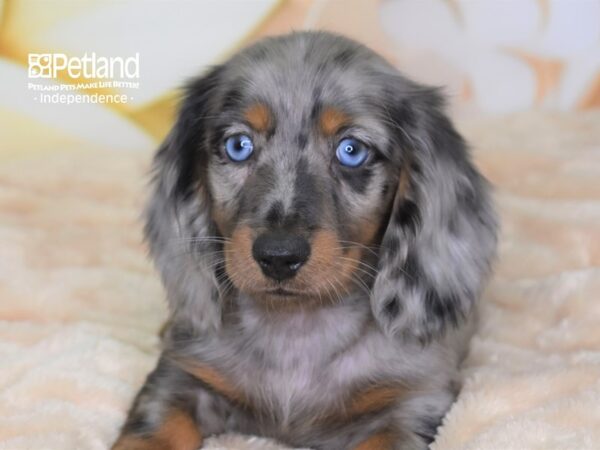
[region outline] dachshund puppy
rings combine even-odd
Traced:
[[[471,163],[466,145],[442,111],[442,100],[436,91],[411,82],[375,53],[351,40],[324,32],[304,32],[262,40],[189,84],[176,124],[156,155],[153,191],[146,213],[146,237],[165,286],[170,307],[170,318],[162,337],[162,356],[137,396],[114,450],[196,450],[207,436],[235,432],[270,437],[286,445],[327,450],[426,449],[458,392],[458,365],[466,350],[476,302],[489,272],[496,245],[496,221],[487,183]]]

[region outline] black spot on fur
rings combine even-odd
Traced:
[[[426,417],[421,419],[420,423],[419,428],[415,433],[420,437],[421,437],[426,444],[429,445],[434,442],[437,432],[437,428],[440,426],[442,418],[438,416],[434,417]]]
[[[477,214],[480,209],[480,200],[476,193],[474,187],[470,186],[462,186],[462,189],[459,190],[457,194],[457,201],[460,207],[466,209],[469,213],[473,214]]]
[[[336,218],[340,216],[340,208],[341,208],[339,196],[336,190],[334,188],[331,192],[331,195],[335,210],[336,214]]]
[[[421,276],[421,270],[417,255],[413,252],[408,251],[405,261],[403,265],[403,273],[406,278],[406,283],[409,287],[417,285],[418,281]]]
[[[218,160],[229,163],[230,161],[226,155],[224,151],[224,140],[225,126],[217,126],[211,132],[208,140],[209,144],[210,150],[214,156],[216,156]]]
[[[384,199],[386,197],[389,191],[389,185],[390,184],[386,183],[382,186],[381,191],[381,195]]]
[[[305,132],[300,132],[296,137],[296,145],[298,149],[303,150],[306,148],[308,141],[308,134]]]
[[[390,133],[393,137],[392,146],[388,153],[393,154],[397,153],[396,148],[405,149],[413,149],[415,145],[415,139],[411,137],[417,129],[418,119],[417,115],[413,108],[409,99],[403,98],[398,100],[398,94],[392,91],[388,88],[386,93],[386,97],[391,100],[385,107],[386,114],[389,118],[386,122]],[[381,105],[374,104],[374,108],[381,108]]]
[[[398,298],[395,296],[386,300],[384,304],[383,310],[386,315],[390,318],[394,318],[398,316],[401,312],[402,306]]]
[[[458,325],[461,316],[459,299],[454,295],[440,296],[437,291],[430,289],[425,293],[425,309],[428,320],[432,321],[436,321],[444,327],[446,323],[448,323],[455,327]]]
[[[256,168],[252,178],[252,184],[250,188],[245,187],[239,191],[236,203],[238,206],[233,216],[233,220],[237,221],[243,216],[250,212],[260,210],[264,205],[262,202],[266,194],[270,191],[271,187],[275,181],[275,178],[272,165],[261,165]]]
[[[353,60],[356,55],[356,50],[352,48],[348,48],[343,50],[337,54],[332,59],[334,63],[342,66],[346,66]]]
[[[351,228],[347,219],[347,213],[341,202],[337,189],[334,188],[330,190],[331,197],[333,205],[334,213],[334,218],[336,222],[336,227],[339,234],[341,238],[347,240],[352,239],[351,232]]]
[[[421,165],[417,162],[413,160],[410,163],[410,171],[413,176],[416,175],[422,175],[422,169]]]
[[[175,322],[168,332],[168,335],[171,341],[176,342],[186,342],[194,338],[194,330],[192,325],[188,322]]]
[[[285,226],[299,226],[298,220],[305,227],[314,227],[318,224],[321,213],[321,193],[317,184],[316,177],[308,169],[308,162],[304,159],[300,159],[297,166],[294,190],[294,197],[292,203],[292,213],[285,220]]]
[[[402,129],[406,131],[408,129],[415,127],[417,123],[417,117],[413,108],[410,103],[409,99],[402,99],[401,101],[393,105],[391,111],[396,125],[402,127]]]
[[[315,100],[311,109],[310,118],[311,116],[311,121],[314,122],[316,121],[322,109],[322,106],[319,100]]]
[[[418,228],[420,224],[420,212],[418,207],[416,203],[408,199],[404,199],[398,206],[397,210],[396,210],[394,219],[397,224],[403,228],[411,231],[414,233]]]
[[[447,160],[451,160],[455,164],[460,165],[463,170],[468,168],[467,160],[467,152],[466,145],[463,139],[457,132],[451,124],[448,118],[439,111],[434,110],[431,114],[430,119],[430,136],[433,146],[436,150],[436,155]],[[471,166],[470,171],[474,170]]]
[[[389,235],[391,236],[386,236],[382,244],[386,251],[389,258],[391,259],[395,258],[400,248],[400,241],[396,235]]]
[[[126,434],[141,435],[148,433],[152,430],[152,424],[148,421],[144,415],[140,414],[132,414],[127,420],[123,427],[122,432]]]
[[[275,201],[267,213],[266,218],[267,223],[271,226],[275,226],[281,223],[283,219],[284,210],[283,209],[283,205],[281,201]]]
[[[206,167],[207,151],[202,151],[202,141],[203,133],[206,129],[209,113],[208,109],[209,101],[217,87],[223,68],[222,66],[217,66],[206,75],[193,81],[187,86],[185,98],[175,125],[169,137],[157,155],[157,159],[166,158],[178,169],[178,176],[173,193],[176,197],[187,198],[192,192],[196,182],[199,178],[198,167]]]
[[[226,110],[235,109],[241,104],[243,96],[241,86],[233,82],[233,87],[227,91],[227,92],[224,96],[222,104],[222,110]]]
[[[373,173],[372,169],[366,167],[364,168],[347,169],[343,168],[341,171],[341,178],[350,186],[352,190],[360,194],[364,194],[367,188],[372,177]]]
[[[313,90],[311,102],[312,106],[310,114],[310,121],[315,122],[322,109],[322,103],[321,99],[322,95],[322,87],[318,86]]]
[[[269,142],[275,134],[277,127],[276,119],[274,117],[272,120],[272,123],[267,130],[265,136],[267,142]]]

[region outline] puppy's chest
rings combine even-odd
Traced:
[[[302,417],[314,417],[330,411],[342,409],[372,378],[385,379],[389,366],[394,359],[392,345],[376,333],[362,329],[346,335],[316,331],[305,333],[282,333],[277,340],[271,337],[244,344],[245,354],[238,363],[236,377],[240,387],[248,397],[268,410],[270,414],[276,416],[282,425],[289,424],[298,420]],[[386,368],[383,362],[388,354]]]

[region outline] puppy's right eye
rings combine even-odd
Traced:
[[[232,161],[237,162],[241,162],[246,160],[250,157],[253,152],[254,147],[251,139],[249,136],[241,134],[230,136],[230,137],[226,139],[225,144],[225,150],[228,156]]]
[[[336,152],[336,157],[342,165],[352,168],[356,168],[362,165],[369,155],[369,151],[366,145],[354,138],[344,138],[338,145]]]

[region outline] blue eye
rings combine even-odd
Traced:
[[[352,138],[346,138],[339,143],[336,152],[337,158],[342,165],[353,168],[360,166],[364,163],[368,156],[369,150],[362,142]]]
[[[241,162],[246,160],[250,157],[253,152],[254,147],[251,139],[249,136],[241,134],[237,134],[226,139],[225,144],[225,149],[228,156],[232,161],[237,162]]]

